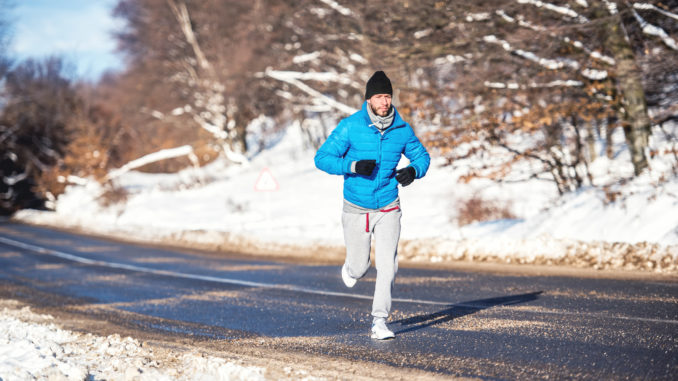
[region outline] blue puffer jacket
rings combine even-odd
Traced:
[[[426,173],[430,163],[430,157],[426,150],[415,135],[410,125],[402,119],[396,109],[393,123],[383,134],[372,124],[367,111],[368,104],[364,101],[362,109],[341,121],[315,155],[315,166],[329,174],[344,175],[344,199],[363,208],[376,209],[386,206],[398,197],[398,183],[395,177],[396,168],[403,153],[410,161],[410,165],[416,170],[416,178],[422,178]],[[351,172],[351,162],[372,158],[377,161],[377,166],[370,177],[359,175]]]

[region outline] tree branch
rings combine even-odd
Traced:
[[[191,46],[201,68],[206,69],[211,69],[211,66],[202,51],[196,37],[192,27],[190,17],[186,6],[183,0],[178,7],[174,0],[167,0],[167,2],[175,16],[187,41]]]
[[[304,92],[312,96],[326,104],[346,114],[350,115],[358,110],[335,100],[313,89],[304,83],[286,74],[290,74],[287,72],[283,72],[272,70],[267,70],[264,74],[270,77],[293,85],[295,86]]]

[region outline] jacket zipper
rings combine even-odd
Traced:
[[[380,205],[378,190],[381,182],[381,165],[383,158],[382,148],[382,144],[384,137],[385,132],[381,134],[381,131],[378,131],[379,136],[380,134],[379,141],[379,148],[378,152],[379,158],[379,166],[377,170],[377,180],[375,190],[375,196],[377,204],[376,205]]]
[[[379,168],[377,168],[377,175],[376,179],[377,181],[373,192],[375,196],[375,200],[379,206],[379,198],[377,190],[378,190],[381,178],[381,170],[380,170],[382,158],[382,144],[385,134],[398,127],[394,127],[392,126],[388,128],[382,133],[376,126],[372,124],[371,126],[379,136],[378,158]]]

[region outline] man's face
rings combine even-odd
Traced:
[[[391,105],[392,97],[388,94],[376,94],[371,97],[368,101],[368,103],[372,109],[375,114],[382,117],[388,115]]]

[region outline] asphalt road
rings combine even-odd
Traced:
[[[390,328],[397,334],[394,340],[380,342],[369,339],[370,312],[375,273],[373,268],[352,290],[344,288],[337,265],[301,264],[288,261],[255,260],[235,255],[201,253],[127,244],[36,227],[0,221],[0,285],[21,287],[43,296],[30,302],[48,305],[66,305],[90,316],[119,316],[119,321],[145,329],[228,343],[250,343],[261,338],[273,349],[422,369],[446,376],[475,377],[483,379],[678,379],[678,283],[675,277],[645,277],[641,279],[611,279],[607,277],[544,276],[473,270],[402,268],[398,272]]]

